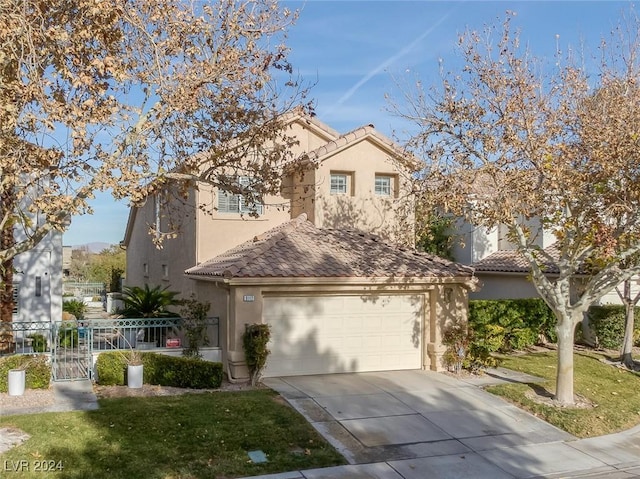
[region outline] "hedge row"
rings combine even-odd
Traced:
[[[626,319],[625,318],[625,308],[621,305],[607,305],[605,306],[592,306],[589,310],[588,314],[590,327],[594,334],[596,341],[596,346],[611,349],[620,349],[624,336]],[[634,344],[640,343],[640,308],[636,308],[634,312]]]
[[[26,373],[26,380],[25,387],[28,389],[48,389],[50,384],[51,374],[51,369],[46,356],[42,355],[31,356],[29,355],[14,355],[0,358],[0,392],[4,393],[8,392],[8,372],[12,369],[25,369]]]
[[[533,298],[531,299],[494,300],[473,300],[469,302],[469,325],[473,332],[473,343],[491,352],[504,352],[514,350],[521,350],[544,341],[556,342],[554,314],[542,299]]]
[[[473,333],[473,344],[492,352],[507,352],[513,350],[520,350],[543,341],[556,342],[555,323],[555,316],[542,299],[529,299],[498,300],[473,300],[469,302],[469,325]],[[603,306],[592,306],[588,313],[588,321],[596,339],[596,346],[611,349],[620,349],[624,335],[625,323],[625,311],[623,305],[607,305]],[[635,309],[634,343],[640,346],[640,308]]]
[[[222,363],[205,361],[197,358],[175,357],[153,353],[142,353],[142,360],[144,365],[143,376],[144,383],[148,384],[186,388],[203,389],[211,389],[220,387],[223,375]],[[126,376],[126,361],[125,356],[130,353],[114,352],[104,352],[99,355],[96,365],[97,382],[102,385],[124,385]]]

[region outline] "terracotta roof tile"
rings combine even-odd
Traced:
[[[529,273],[530,269],[529,263],[525,259],[517,250],[500,250],[476,262],[472,265],[476,272],[501,272],[524,273]],[[559,253],[555,244],[545,248],[545,252],[549,254],[554,258],[558,257]],[[549,273],[559,273],[556,264],[548,263],[545,270]]]
[[[470,279],[473,275],[473,268],[413,250],[387,245],[376,236],[359,232],[316,228],[304,214],[220,255],[187,270],[186,274],[198,276],[211,276],[229,278],[275,277],[355,277],[370,278],[390,277],[445,278],[460,277]]]

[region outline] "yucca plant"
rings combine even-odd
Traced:
[[[173,291],[168,291],[168,287],[162,288],[159,286],[150,287],[147,283],[143,288],[136,286],[123,288],[123,294],[122,298],[124,306],[120,313],[124,318],[151,318],[174,317],[179,315],[168,310],[167,308],[181,304],[181,301],[175,298],[180,293]]]

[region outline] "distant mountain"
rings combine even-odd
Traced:
[[[92,253],[99,253],[106,249],[110,248],[112,245],[108,243],[102,242],[92,242],[87,244],[79,245],[73,245],[72,248],[74,250],[85,249]]]

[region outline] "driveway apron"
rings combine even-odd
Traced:
[[[412,468],[420,462],[420,475],[432,467],[464,476],[463,471],[475,471],[486,477],[513,477],[485,457],[484,452],[500,448],[558,442],[575,439],[570,435],[482,390],[478,385],[515,380],[499,375],[476,380],[462,380],[440,373],[419,370],[399,371],[286,377],[265,379],[265,384],[277,391],[297,410],[335,447],[343,454],[352,467],[362,467],[366,464],[384,462],[393,466],[396,471],[403,470],[402,477],[412,477]],[[526,381],[536,378],[521,378]]]

